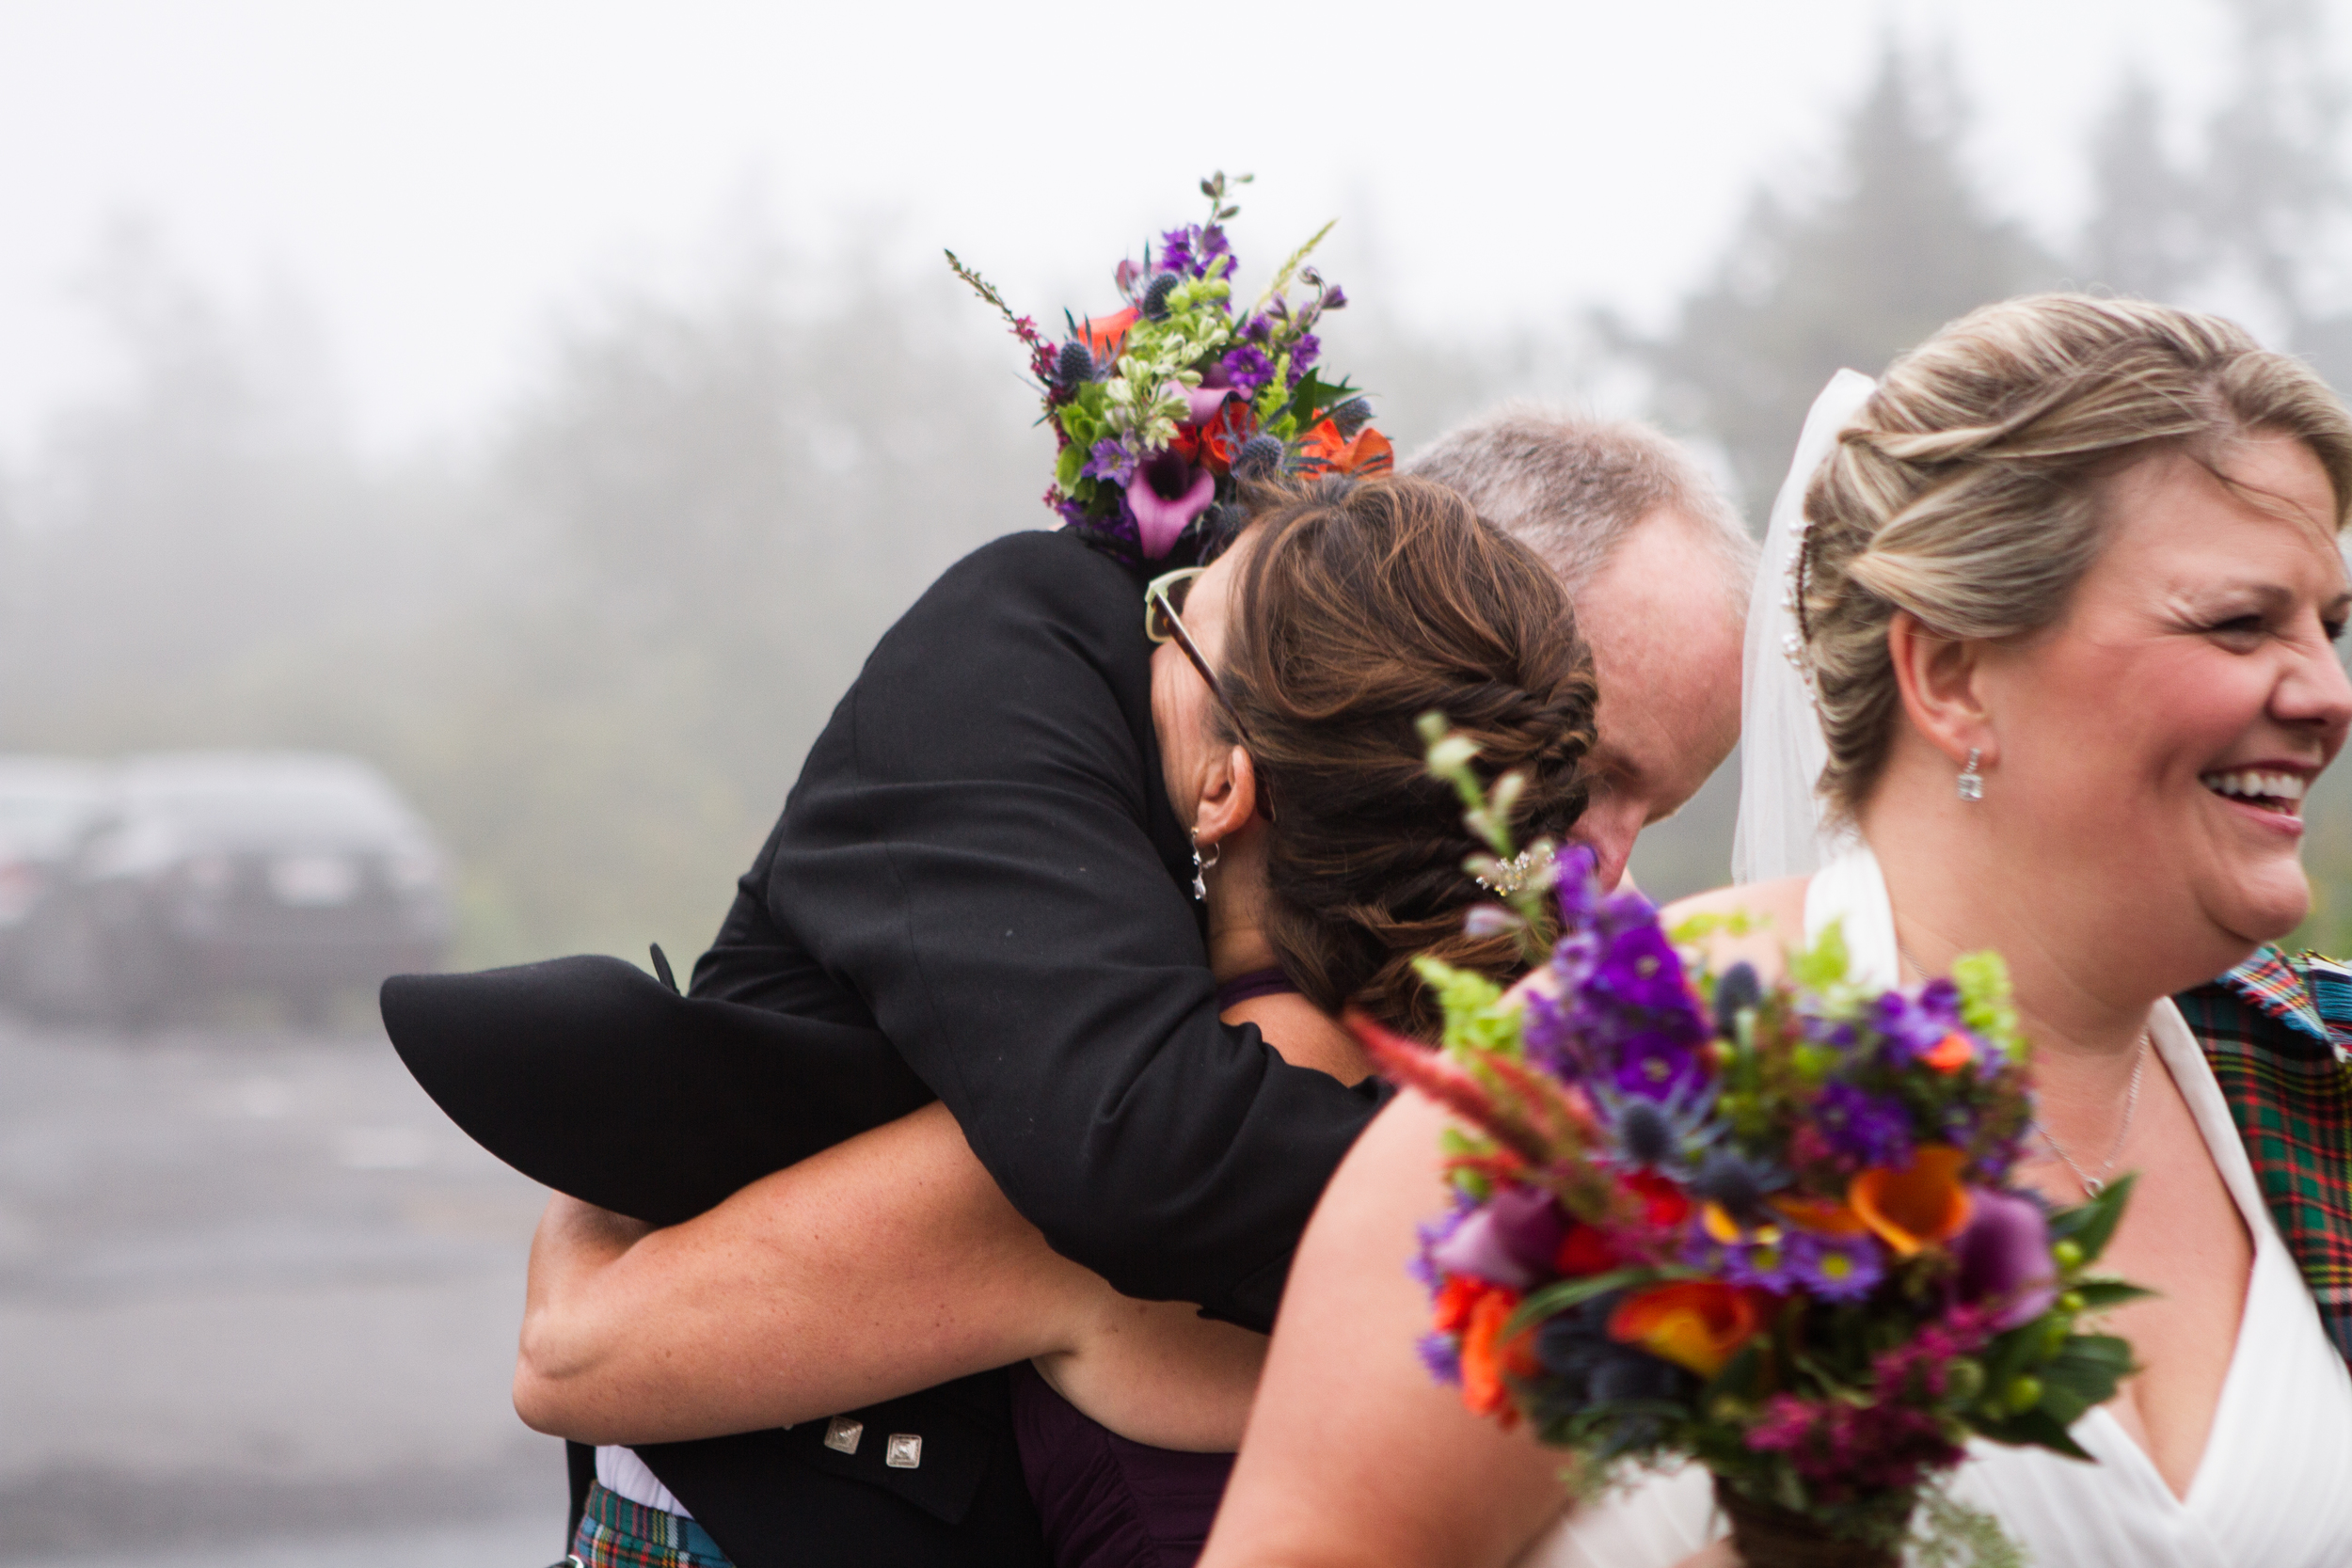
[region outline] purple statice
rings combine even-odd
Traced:
[[[1813,1107],[1813,1117],[1832,1149],[1867,1166],[1907,1166],[1913,1144],[1910,1117],[1902,1105],[1890,1098],[1875,1095],[1848,1083],[1833,1082],[1824,1090]]]
[[[1439,1384],[1458,1386],[1461,1371],[1458,1347],[1454,1339],[1446,1335],[1432,1332],[1421,1336],[1415,1344],[1423,1366]]]
[[[1884,1277],[1884,1264],[1880,1243],[1867,1231],[1845,1235],[1825,1235],[1800,1229],[1788,1234],[1787,1247],[1789,1278],[1817,1299],[1833,1302],[1857,1301],[1865,1297]]]
[[[1080,471],[1082,476],[1098,480],[1123,489],[1133,479],[1137,460],[1121,438],[1106,436],[1096,442]]]
[[[1253,344],[1246,342],[1225,354],[1219,363],[1229,384],[1247,397],[1254,398],[1259,390],[1273,377],[1275,368],[1263,350]]]

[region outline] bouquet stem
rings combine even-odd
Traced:
[[[1915,1491],[1884,1494],[1859,1522],[1867,1532],[1867,1538],[1835,1531],[1824,1521],[1744,1496],[1717,1476],[1713,1483],[1717,1503],[1732,1525],[1731,1537],[1744,1568],[1899,1568],[1908,1523],[1918,1499]]]

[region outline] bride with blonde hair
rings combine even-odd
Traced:
[[[2072,1428],[2096,1464],[1978,1442],[1953,1483],[1961,1500],[1992,1513],[2038,1565],[2341,1564],[2352,1552],[2352,976],[2273,948],[2308,912],[2300,803],[2352,726],[2352,695],[2335,648],[2352,604],[2339,542],[2352,503],[2352,417],[2312,371],[2217,318],[2144,303],[2051,293],[1981,309],[1896,361],[1877,386],[1846,372],[1818,404],[1776,515],[1750,633],[1740,885],[1667,912],[1748,911],[1759,928],[1716,939],[1712,959],[1777,967],[1786,948],[1841,920],[1861,979],[1907,985],[1985,948],[2005,956],[2038,1067],[2039,1121],[2020,1173],[2055,1204],[2074,1204],[2127,1170],[2139,1181],[2106,1263],[2157,1293],[2111,1313],[2139,1363],[2116,1398]],[[1415,1222],[1442,1207],[1436,1151],[1444,1114],[1408,1096],[1382,1114],[1343,1164],[1301,1245],[1240,1460],[1203,1563],[1502,1563],[1523,1552],[1547,1568],[1734,1562],[1701,1471],[1651,1476],[1565,1514],[1555,1456],[1470,1417],[1418,1367],[1411,1342],[1427,1308],[1403,1273]]]

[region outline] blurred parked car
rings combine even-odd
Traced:
[[[305,1022],[323,1017],[337,995],[400,971],[435,968],[444,952],[450,919],[446,863],[429,832],[379,772],[353,758],[295,752],[187,752],[140,757],[120,767],[59,879],[28,915],[17,939],[10,1001],[40,1015],[136,1024],[175,1001],[230,990],[263,989],[282,994]]]
[[[97,765],[65,758],[17,754],[0,756],[0,991],[6,990],[20,931],[52,888],[104,802],[108,773]]]

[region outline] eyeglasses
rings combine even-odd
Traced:
[[[1152,580],[1145,590],[1145,629],[1148,640],[1155,645],[1173,641],[1200,673],[1245,747],[1254,747],[1247,726],[1178,613],[1193,584],[1208,568],[1196,566],[1170,571]]]

